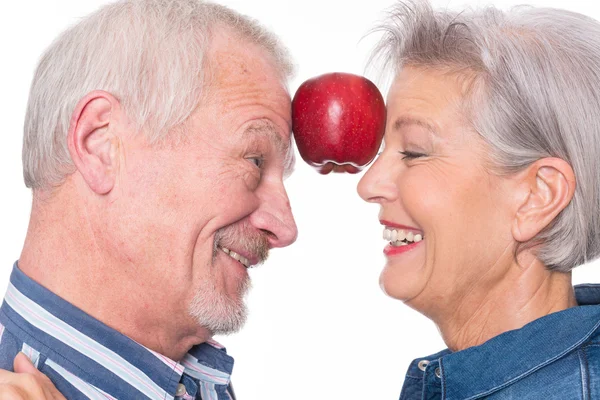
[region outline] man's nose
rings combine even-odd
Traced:
[[[259,196],[261,203],[258,209],[251,215],[250,220],[255,227],[267,233],[271,247],[286,247],[293,243],[297,238],[297,227],[291,209],[290,203],[285,189],[282,182],[277,183],[273,183],[262,186],[256,194]]]
[[[388,160],[382,155],[375,161],[363,176],[359,182],[357,188],[358,193],[363,200],[372,203],[378,203],[391,202],[397,199],[398,195],[397,185],[394,174],[396,169],[393,165],[389,165]]]

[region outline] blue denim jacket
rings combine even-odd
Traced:
[[[575,290],[579,306],[549,315],[534,321],[519,329],[503,333],[478,346],[454,353],[448,350],[427,357],[414,360],[408,370],[399,400],[469,400],[474,399],[555,400],[600,399],[600,284],[578,285]]]

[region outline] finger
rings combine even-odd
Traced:
[[[37,376],[38,382],[45,395],[45,399],[66,400],[64,396],[59,392],[49,378],[37,369],[30,360],[23,352],[19,352],[14,360],[14,371],[17,373],[28,373],[34,376]],[[2,378],[0,374],[0,381]],[[1,396],[0,399],[4,399]]]
[[[23,353],[19,352],[15,358],[13,364],[14,371],[18,373],[29,373],[35,375],[40,374],[36,367],[32,363],[28,357]]]

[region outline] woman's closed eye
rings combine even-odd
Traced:
[[[426,154],[417,152],[409,151],[400,151],[399,153],[403,155],[403,160],[410,160],[427,156]]]

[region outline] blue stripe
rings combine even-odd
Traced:
[[[78,390],[86,396],[91,399],[96,400],[106,400],[110,398],[113,399],[115,398],[84,381],[80,378],[68,371],[52,361],[53,360],[48,360],[45,366],[55,371],[60,375]]]
[[[40,370],[42,372],[49,377],[56,387],[67,399],[72,400],[89,400],[89,398],[82,393],[73,386],[70,382],[65,379],[53,369],[44,365]]]

